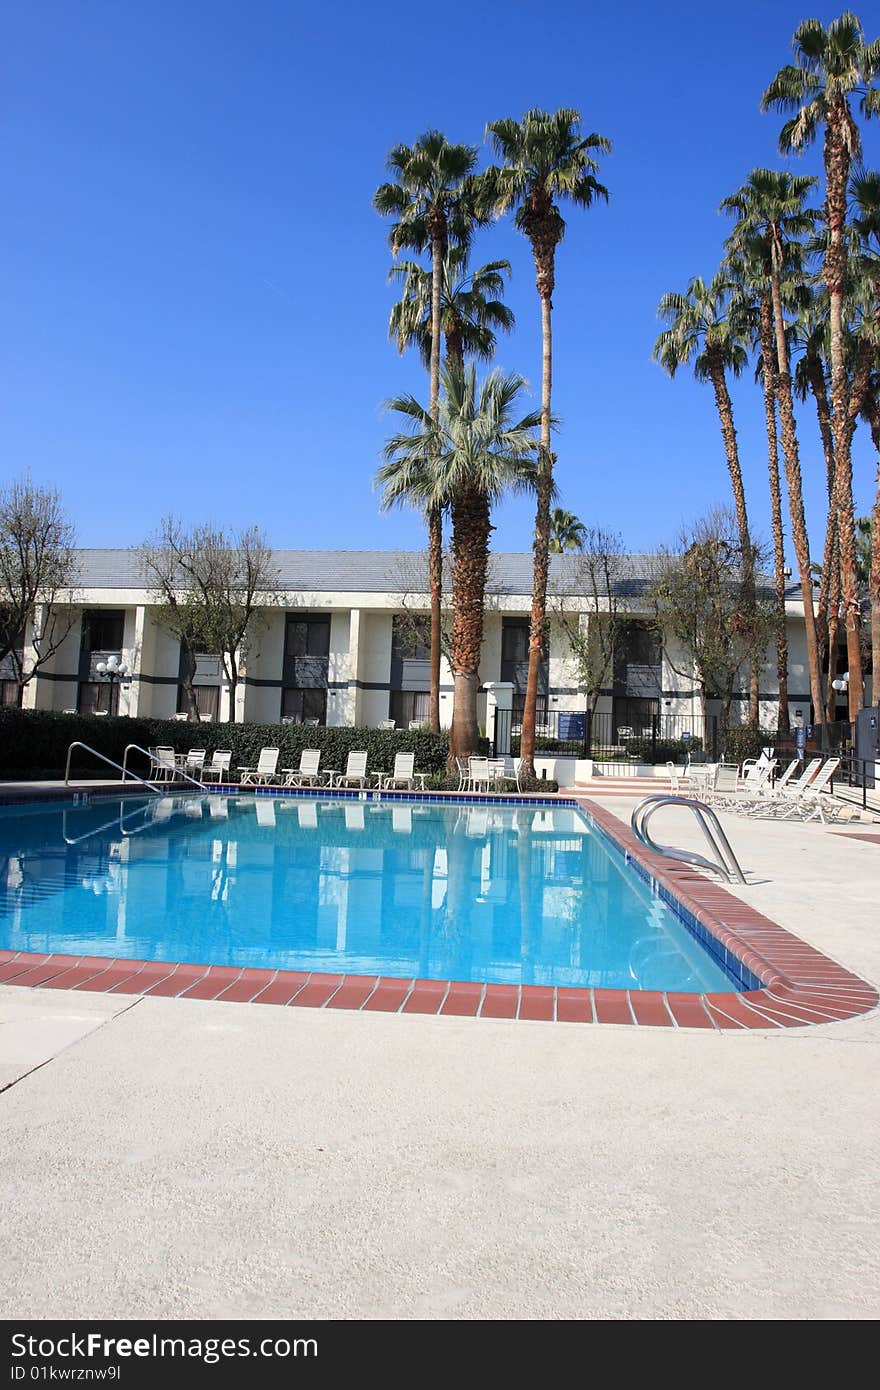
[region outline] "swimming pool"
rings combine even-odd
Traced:
[[[33,806],[0,809],[0,947],[20,951],[461,981],[694,992],[735,992],[740,986],[607,838],[574,806],[250,796],[188,795],[146,799],[96,800],[86,807]]]

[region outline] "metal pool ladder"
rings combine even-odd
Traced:
[[[675,795],[655,793],[644,797],[634,808],[631,818],[631,828],[639,841],[660,856],[696,865],[720,873],[728,882],[747,883],[726,835],[714,811],[703,802]],[[714,856],[714,861],[690,851],[657,844],[650,836],[647,829],[648,823],[653,814],[663,805],[677,805],[689,808],[694,814]]]

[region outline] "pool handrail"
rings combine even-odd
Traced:
[[[667,793],[653,793],[643,798],[633,810],[630,823],[633,832],[641,843],[660,856],[688,863],[720,873],[727,881],[745,885],[747,881],[715,812],[704,802]],[[697,853],[657,844],[648,834],[647,825],[654,812],[664,805],[680,805],[692,810],[714,855],[714,862]]]
[[[153,758],[149,751],[136,743],[130,743],[125,747],[122,768],[124,774],[123,781],[126,776],[137,777],[127,766],[128,755],[132,751],[136,751],[147,757],[152,766]],[[174,774],[176,779],[180,778],[191,783],[204,795],[204,783],[193,777],[175,765]],[[163,794],[167,794],[169,783],[163,789],[155,788]]]
[[[82,741],[74,741],[69,745],[67,754],[64,784],[69,786],[70,780],[70,768],[72,752],[76,748],[81,748],[90,753],[105,763],[123,774],[121,781],[125,782],[127,776],[159,795],[163,794],[162,789],[154,784],[138,776],[123,765],[121,765]]]

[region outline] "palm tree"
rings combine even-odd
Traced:
[[[477,148],[462,144],[451,144],[441,132],[432,129],[418,138],[413,146],[397,145],[390,152],[386,166],[395,178],[377,188],[372,204],[381,215],[393,218],[388,242],[395,257],[404,249],[430,251],[432,271],[431,315],[432,341],[430,360],[430,416],[436,421],[438,412],[443,262],[450,244],[467,246],[479,214],[473,175],[477,161]],[[439,695],[441,650],[443,513],[434,506],[428,508],[430,609],[431,613],[430,701],[429,721],[432,732],[440,732]]]
[[[749,326],[754,348],[758,354],[755,377],[762,386],[768,447],[768,471],[773,542],[776,612],[775,631],[778,706],[777,729],[780,738],[790,733],[788,701],[788,650],[786,620],[786,595],[787,579],[785,559],[782,496],[779,466],[775,379],[773,367],[775,348],[772,305],[764,271],[765,257],[763,244],[756,238],[743,247],[736,257],[729,259],[730,273],[736,285],[736,317]],[[757,660],[753,665],[752,686],[760,675]]]
[[[469,756],[478,747],[477,698],[484,623],[486,578],[491,530],[491,508],[505,491],[534,488],[539,415],[536,411],[514,421],[514,411],[526,383],[520,376],[494,371],[478,386],[473,364],[461,371],[444,369],[437,421],[409,394],[392,400],[388,406],[410,421],[410,429],[389,439],[383,452],[384,462],[377,475],[386,507],[401,498],[420,497],[425,505],[448,506],[452,516],[452,558],[453,624],[450,654],[455,690],[449,758]]]
[[[550,532],[549,551],[555,553],[578,550],[582,548],[586,535],[586,527],[575,514],[562,508],[557,507],[552,510],[550,520]]]
[[[858,96],[867,115],[880,112],[880,91],[871,84],[880,71],[880,40],[866,45],[858,17],[847,11],[825,28],[818,19],[805,20],[793,36],[795,62],[780,69],[762,96],[762,110],[776,109],[795,113],[784,125],[778,141],[781,153],[800,152],[814,141],[820,128],[824,128],[825,210],[827,241],[824,259],[824,278],[829,301],[829,314],[833,426],[835,449],[835,498],[839,536],[842,596],[846,624],[850,718],[854,720],[863,700],[859,594],[857,585],[851,452],[848,424],[849,390],[845,349],[844,304],[847,268],[846,222],[848,186],[852,164],[861,157],[860,133],[851,108],[851,100]]]
[[[744,609],[752,616],[755,610],[754,548],[752,544],[731,399],[727,382],[727,372],[739,377],[747,363],[744,326],[737,316],[729,314],[730,292],[734,288],[729,272],[721,269],[708,284],[697,276],[691,280],[684,294],[673,292],[663,295],[658,308],[658,316],[668,324],[655,341],[653,356],[673,378],[681,366],[692,363],[695,379],[712,383],[720,423],[733,495],[743,566],[742,588]],[[758,716],[753,678],[750,699],[750,719],[757,724]]]
[[[515,225],[530,241],[536,272],[536,284],[541,306],[542,342],[541,445],[537,468],[533,582],[528,672],[521,733],[521,755],[526,771],[533,772],[537,700],[545,636],[550,534],[550,515],[555,457],[551,449],[552,405],[552,298],[555,285],[555,256],[566,227],[558,204],[565,202],[588,209],[597,198],[608,198],[608,190],[596,180],[596,154],[610,152],[610,141],[595,132],[582,136],[580,112],[564,108],[551,113],[538,109],[528,110],[520,121],[508,118],[490,123],[486,128],[496,155],[503,163],[486,175],[499,214],[515,208]]]
[[[817,294],[804,281],[798,306],[789,326],[791,348],[800,354],[796,363],[793,379],[794,391],[803,402],[810,394],[814,401],[825,462],[828,511],[816,612],[817,643],[821,669],[827,669],[824,722],[833,723],[836,717],[836,696],[831,684],[835,671],[840,615],[840,575],[839,540],[834,493],[835,473],[833,433],[828,385],[827,354],[828,325],[824,290]]]
[[[493,261],[470,272],[468,268],[468,255],[466,247],[450,247],[443,261],[441,297],[441,328],[445,340],[448,365],[462,369],[466,356],[489,360],[495,353],[497,332],[511,332],[515,325],[514,313],[502,300],[505,276],[510,276],[510,263],[506,260]],[[418,349],[426,367],[430,366],[432,346],[432,272],[413,260],[395,263],[388,276],[403,283],[402,297],[392,308],[389,323],[389,337],[396,342],[401,353],[412,345]]]
[[[721,203],[721,210],[735,214],[738,222],[726,245],[734,254],[742,248],[762,244],[765,279],[769,287],[773,318],[775,349],[770,358],[774,374],[774,388],[778,404],[794,546],[800,574],[804,611],[805,637],[814,719],[821,719],[824,704],[812,589],[812,571],[804,507],[802,481],[783,299],[783,278],[790,247],[812,231],[818,214],[804,205],[807,196],[817,182],[814,177],[794,176],[786,172],[759,168],[752,171],[741,188]]]
[[[854,224],[859,239],[860,261],[863,283],[869,287],[872,303],[874,366],[880,366],[880,171],[867,171],[852,179],[851,194],[856,213]],[[875,369],[870,377],[860,405],[861,412],[868,420],[875,449],[878,455],[876,493],[871,519],[862,518],[857,525],[857,548],[864,540],[863,522],[869,521],[867,529],[870,536],[869,589],[871,608],[872,696],[874,703],[880,702],[880,404],[880,376]]]

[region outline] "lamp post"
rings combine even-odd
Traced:
[[[113,654],[105,660],[98,661],[95,668],[97,675],[109,681],[110,691],[108,705],[108,713],[112,713],[115,683],[123,681],[130,676],[131,670],[127,662]]]

